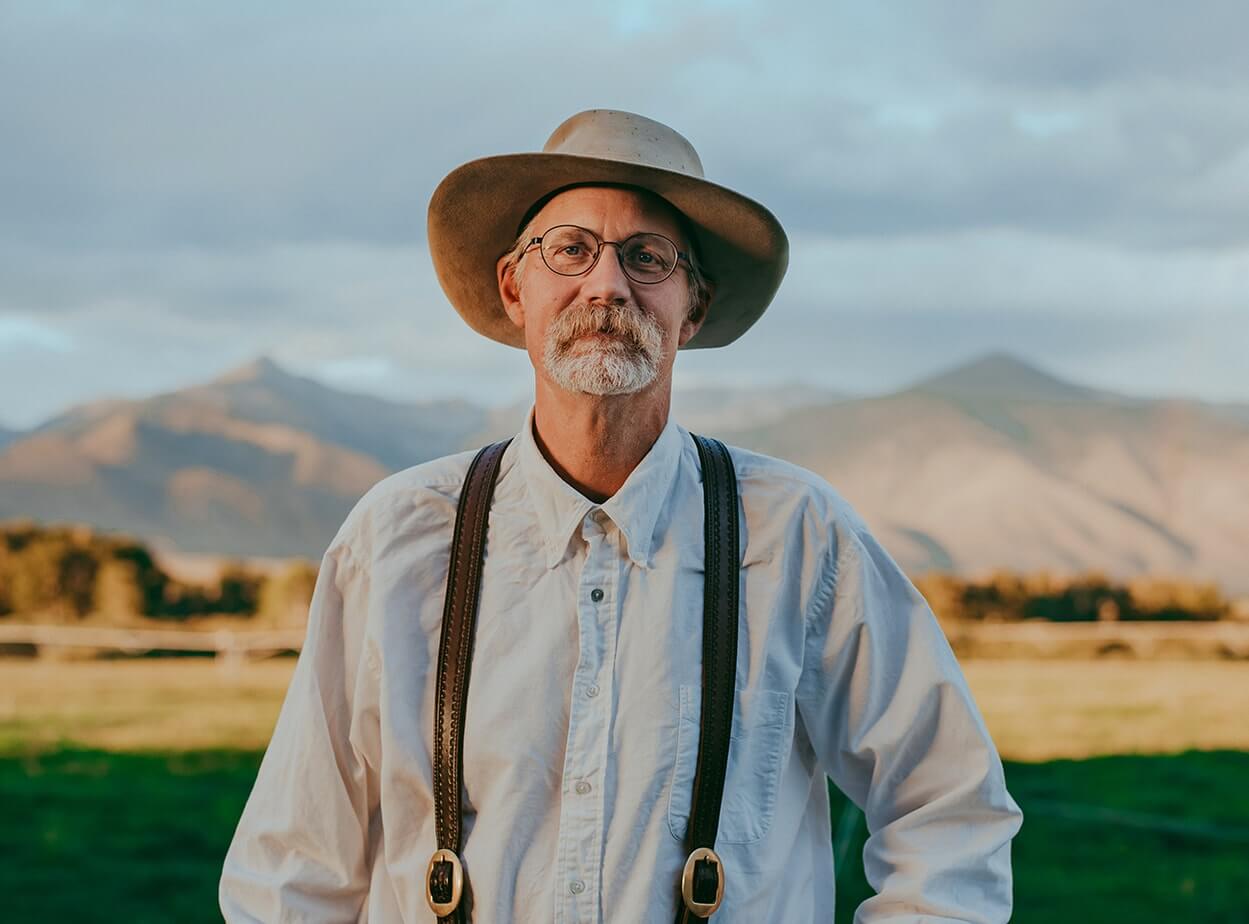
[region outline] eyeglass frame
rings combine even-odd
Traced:
[[[675,272],[678,265],[684,263],[687,268],[692,268],[692,264],[687,253],[680,250],[679,245],[670,238],[657,232],[640,231],[630,235],[622,241],[610,241],[603,239],[590,229],[573,224],[563,223],[549,227],[542,235],[529,239],[517,259],[524,256],[533,246],[538,245],[544,266],[550,271],[567,279],[588,274],[596,267],[605,246],[611,244],[617,247],[617,257],[621,270],[630,281],[645,285],[655,285],[667,281]],[[543,239],[553,231],[563,227],[573,228],[584,232],[589,235],[598,243],[593,259],[585,269],[576,273],[564,273],[550,266],[540,245]],[[671,244],[677,256],[666,276],[655,280],[640,280],[633,277],[625,266],[623,258],[623,245],[634,238],[643,235],[649,235],[661,238]]]

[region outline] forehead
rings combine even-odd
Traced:
[[[680,242],[684,237],[680,216],[676,209],[659,196],[641,189],[612,187],[584,186],[563,191],[550,199],[533,218],[530,227],[539,232],[554,225],[564,223],[580,225],[609,238],[644,231],[658,232]]]

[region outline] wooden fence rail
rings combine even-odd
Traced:
[[[1235,658],[1249,658],[1249,621],[1129,621],[1057,622],[1027,620],[1015,622],[946,624],[945,628],[952,645],[967,652],[985,652],[1014,646],[1032,651],[1042,656],[1057,654],[1079,648],[1095,654],[1119,653],[1145,658],[1174,653],[1178,655],[1198,653]]]
[[[1224,657],[1249,658],[1249,622],[1058,622],[1026,621],[1019,622],[946,624],[945,629],[953,647],[967,653],[987,653],[1013,647],[1051,656],[1078,648],[1095,655],[1116,652],[1139,657],[1154,657],[1169,653],[1202,652]],[[137,654],[155,651],[207,652],[229,661],[268,656],[284,651],[298,651],[304,642],[304,629],[244,630],[223,629],[213,630],[127,628],[0,623],[0,645],[30,646],[38,652],[60,649],[90,649]]]
[[[0,624],[0,645],[20,645],[32,647],[37,653],[59,649],[91,649],[136,654],[158,651],[207,652],[230,662],[271,655],[285,651],[297,651],[303,646],[304,629],[256,630],[217,630],[163,629],[17,624]]]

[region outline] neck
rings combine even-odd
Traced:
[[[667,423],[670,403],[670,381],[659,382],[636,394],[601,396],[572,393],[559,388],[538,376],[535,394],[534,434],[537,445],[550,465],[565,481],[591,500],[600,503],[615,494],[652,447]]]

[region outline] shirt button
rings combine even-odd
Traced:
[[[585,795],[591,791],[591,785],[585,781],[579,781],[575,787],[576,794]]]
[[[594,697],[598,695],[599,691],[599,687],[595,684],[591,684],[586,690],[586,694],[590,697]]]
[[[591,600],[596,603],[600,602],[604,596],[604,592],[599,588],[594,588],[590,595]]]
[[[579,894],[583,892],[585,888],[584,882],[580,880],[574,880],[569,885],[569,891],[574,894]]]

